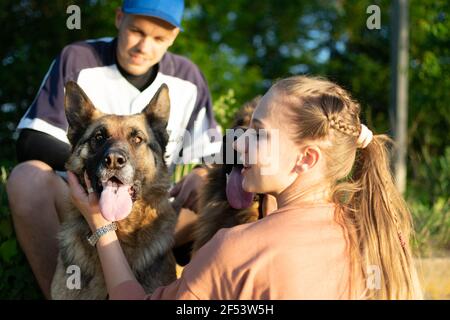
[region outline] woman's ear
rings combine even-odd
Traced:
[[[304,147],[297,160],[296,165],[296,171],[299,173],[305,172],[312,169],[318,162],[321,157],[321,152],[319,148],[315,146],[306,146],[308,147]]]

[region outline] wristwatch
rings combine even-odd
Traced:
[[[111,231],[114,231],[118,229],[116,222],[111,222],[113,223],[104,226],[98,229],[88,237],[87,238],[88,242],[93,246],[95,246],[100,237]]]

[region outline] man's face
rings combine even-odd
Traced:
[[[126,71],[133,75],[141,75],[147,72],[153,66],[159,62],[166,51],[173,43],[179,32],[179,29],[162,20],[156,18],[145,16],[129,14],[124,14],[119,8],[116,13],[116,19],[115,23],[118,30],[118,37],[117,58],[120,65]]]

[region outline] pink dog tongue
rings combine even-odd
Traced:
[[[113,184],[109,181],[108,184],[104,186],[103,190],[101,194],[99,203],[101,212],[105,219],[109,221],[117,221],[121,220],[125,218],[130,214],[132,207],[132,201],[131,196],[129,192],[131,186],[119,184]]]
[[[231,207],[235,209],[244,209],[249,207],[252,205],[254,194],[249,192],[244,191],[242,187],[242,182],[243,178],[240,169],[236,167],[233,167],[232,171],[229,176],[226,188],[227,199]]]

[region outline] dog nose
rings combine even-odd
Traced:
[[[105,166],[109,169],[119,169],[124,167],[127,161],[126,157],[121,153],[116,151],[107,154],[104,160]]]

